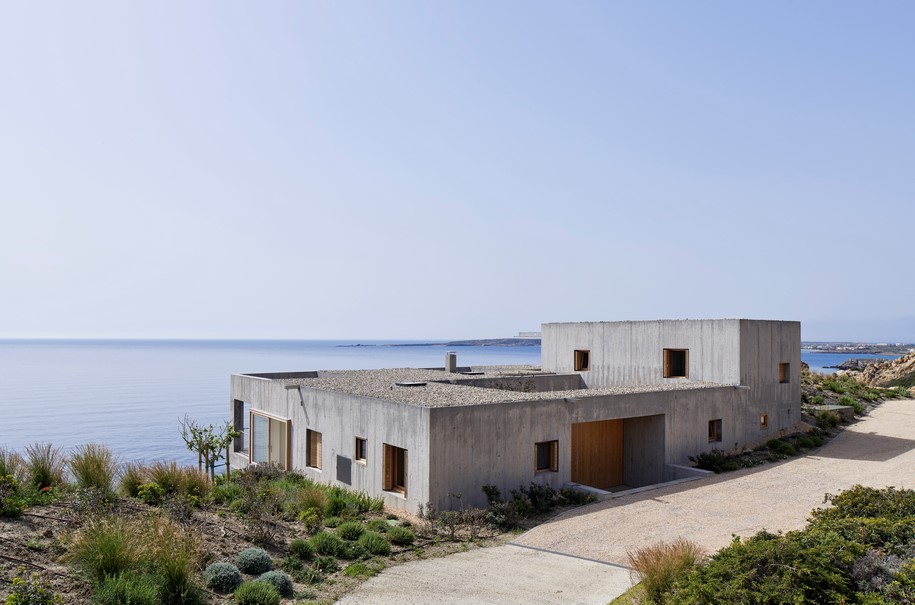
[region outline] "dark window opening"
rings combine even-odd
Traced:
[[[535,443],[535,472],[539,472],[550,471],[554,472],[558,471],[558,441],[552,441]]]
[[[590,366],[590,350],[574,350],[574,371],[588,371]]]
[[[408,477],[407,468],[407,450],[394,446],[388,444],[384,444],[384,458],[383,462],[384,472],[384,490],[393,491],[397,492],[405,496],[407,495],[407,481]]]
[[[716,419],[714,420],[710,420],[708,424],[708,442],[722,442],[722,419]]]
[[[779,383],[790,383],[790,363],[779,363]]]
[[[365,463],[367,458],[367,441],[365,438],[355,437],[355,450],[354,459],[358,462]]]
[[[769,420],[769,415],[764,413],[765,414],[760,414],[760,429],[766,429],[768,428]]]
[[[665,378],[688,378],[688,349],[663,349],[663,374]]]

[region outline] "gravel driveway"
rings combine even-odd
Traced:
[[[803,527],[810,510],[823,505],[824,493],[835,493],[854,485],[915,487],[915,401],[888,401],[815,453],[776,464],[734,472],[609,500],[573,510],[518,537],[511,545],[396,566],[363,584],[339,603],[490,603],[502,605],[529,603],[606,603],[629,587],[626,552],[660,541],[669,541],[681,536],[698,543],[711,552],[728,544],[734,534],[747,536],[761,529],[786,531]]]

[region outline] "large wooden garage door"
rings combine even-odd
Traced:
[[[572,460],[571,477],[573,482],[601,489],[606,489],[623,483],[623,419],[572,424],[571,437]]]

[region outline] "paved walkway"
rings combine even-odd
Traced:
[[[396,566],[365,583],[339,603],[395,604],[426,603],[488,603],[510,605],[534,602],[604,604],[629,587],[626,551],[683,536],[712,552],[728,544],[733,534],[748,536],[762,529],[786,531],[803,527],[810,510],[823,505],[823,494],[838,492],[854,485],[915,487],[915,401],[890,401],[875,409],[870,416],[847,429],[816,453],[777,464],[763,466],[618,498],[573,510],[518,537],[511,545]]]

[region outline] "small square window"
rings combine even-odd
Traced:
[[[590,367],[590,350],[574,350],[574,371],[588,371]]]
[[[790,383],[790,363],[779,363],[779,383]]]
[[[355,453],[354,458],[356,462],[366,463],[367,455],[367,439],[358,437],[355,437]]]
[[[760,414],[760,429],[767,429],[769,425],[769,415],[765,413],[764,414]]]
[[[663,349],[663,376],[666,378],[688,378],[688,349]]]
[[[306,466],[320,470],[322,467],[322,433],[308,429],[306,432]]]
[[[722,442],[722,419],[716,419],[708,421],[708,442]]]
[[[544,472],[549,471],[554,472],[558,471],[558,441],[554,441],[540,442],[535,444],[535,472]]]

